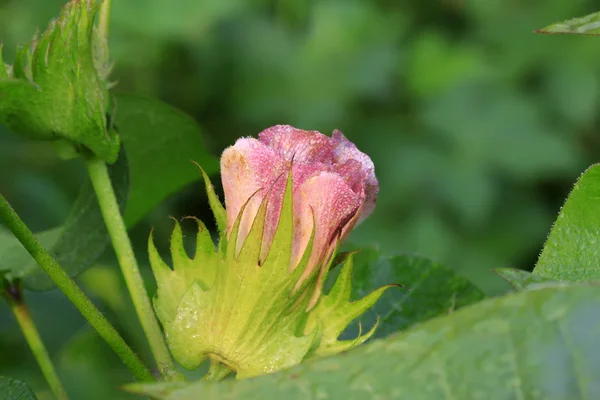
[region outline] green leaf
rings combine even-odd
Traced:
[[[416,256],[404,255],[389,257],[383,256],[376,250],[370,248],[359,251],[355,256],[353,291],[352,299],[362,298],[378,288],[388,284],[398,284],[406,287],[387,291],[362,320],[362,325],[368,327],[373,326],[379,316],[380,322],[374,337],[384,337],[396,331],[405,329],[415,323],[424,321],[439,315],[450,313],[459,308],[478,301],[484,297],[483,292],[465,278],[438,263]],[[354,337],[357,329],[357,322],[350,331],[342,336]]]
[[[218,170],[218,160],[207,152],[201,131],[198,125],[190,116],[163,102],[132,95],[121,94],[116,97],[115,125],[126,148],[129,163],[131,184],[128,203],[125,214],[125,219],[128,226],[132,226],[163,200],[187,184],[200,179],[201,173],[191,161],[198,162],[208,175]]]
[[[562,208],[546,242],[533,273],[538,275],[557,280],[578,281],[587,281],[600,279],[600,170],[600,165],[594,165],[584,172],[577,182]]]
[[[4,376],[0,376],[0,400],[36,400],[37,398],[31,389],[24,382],[17,380]]]
[[[538,399],[551,400],[600,398],[600,349],[597,338],[600,331],[600,289],[596,286],[563,284],[489,299],[446,316],[434,319],[407,331],[363,346],[345,354],[310,361],[283,372],[252,379],[217,383],[194,382],[180,388],[161,384],[131,384],[126,389],[139,394],[152,393],[155,398],[164,400],[211,399],[262,399],[281,398],[304,399],[331,398],[335,399],[396,398],[416,400],[445,399]]]
[[[528,289],[532,286],[542,284],[553,283],[553,281],[538,275],[533,274],[530,272],[513,268],[499,268],[494,270],[494,272],[507,281],[511,285],[514,290],[519,291]]]
[[[216,158],[205,151],[200,130],[195,122],[188,116],[168,105],[157,101],[126,95],[117,96],[118,108],[116,122],[125,146],[116,164],[109,168],[122,210],[129,190],[129,202],[124,214],[130,226],[137,222],[161,201],[184,185],[199,179],[203,175],[190,161],[197,161],[209,173],[215,172],[219,166]],[[109,239],[93,188],[88,181],[83,187],[64,224],[59,227],[38,233],[38,238],[51,252],[71,276],[75,276],[91,266],[104,251]],[[48,290],[54,285],[11,234],[0,231],[0,269],[11,271],[6,275],[10,279],[18,278],[23,279],[26,287],[35,290]]]
[[[109,241],[109,237],[104,222],[94,191],[88,179],[82,187],[63,225],[59,227],[35,234],[41,243],[51,252],[58,262],[71,276],[75,276],[92,266],[104,251]],[[11,271],[7,275],[8,279],[22,279],[27,288],[33,290],[48,290],[54,287],[53,283],[41,269],[22,246],[10,233],[0,231],[0,269]],[[129,182],[127,171],[127,158],[122,150],[117,162],[109,168],[114,188],[122,210],[125,204]]]
[[[593,35],[600,35],[600,12],[596,12],[583,17],[575,18],[556,23],[536,31],[536,33],[568,34]]]
[[[117,388],[124,382],[130,382],[132,378],[130,373],[116,355],[112,352],[110,348],[94,330],[89,327],[77,333],[68,340],[55,357],[56,366],[61,376],[68,377],[64,382],[71,399],[102,400],[122,400],[129,397]]]

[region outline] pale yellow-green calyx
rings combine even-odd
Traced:
[[[241,378],[254,376],[287,368],[297,364],[307,357],[338,353],[360,344],[371,336],[375,328],[354,340],[338,342],[337,338],[349,323],[373,305],[387,287],[381,288],[359,301],[350,302],[350,284],[352,272],[352,257],[348,258],[332,290],[307,312],[308,303],[318,281],[313,273],[300,290],[293,290],[308,262],[312,246],[312,237],[300,263],[291,273],[288,268],[291,258],[293,235],[292,184],[289,176],[278,226],[267,256],[261,264],[260,257],[267,203],[263,200],[252,226],[239,252],[230,243],[236,243],[240,219],[245,207],[241,211],[228,238],[226,228],[225,211],[204,174],[210,204],[220,230],[220,241],[217,249],[202,221],[197,220],[198,230],[195,255],[191,259],[184,249],[182,229],[177,221],[171,239],[172,270],[160,257],[151,238],[149,242],[150,261],[158,286],[154,306],[157,315],[163,325],[169,347],[175,359],[186,368],[195,369],[208,357],[213,367],[224,365]],[[331,264],[333,257],[323,262]]]

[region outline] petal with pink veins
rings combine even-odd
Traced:
[[[336,233],[340,233],[355,213],[362,203],[361,196],[357,194],[351,189],[343,178],[333,172],[322,172],[317,175],[311,177],[304,181],[294,197],[295,233],[291,267],[295,267],[299,262],[311,236],[313,225],[313,212],[316,225],[312,253],[305,271],[300,278],[301,282],[307,278],[315,269],[319,268],[330,247],[335,245],[334,241]]]
[[[264,197],[279,175],[286,171],[286,163],[273,150],[256,139],[250,138],[241,138],[235,144],[224,151],[221,158],[221,174],[225,198],[227,217],[227,229],[229,234],[240,210],[250,197],[259,190],[263,191],[255,195],[248,203],[240,223],[236,248],[239,250],[249,232],[259,207]]]
[[[295,128],[288,125],[277,125],[262,131],[259,135],[259,140],[266,145],[272,148],[288,161],[294,160],[294,162],[307,163],[321,162],[330,165],[333,158],[334,146],[331,138],[317,131],[307,131]]]
[[[335,129],[331,138],[334,144],[334,158],[336,163],[343,163],[347,160],[354,160],[359,161],[362,165],[362,171],[365,188],[365,202],[359,222],[363,220],[372,213],[375,207],[376,200],[379,189],[378,181],[375,175],[375,170],[374,165],[369,156],[357,149],[356,145],[348,140],[341,131]]]

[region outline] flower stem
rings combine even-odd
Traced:
[[[23,299],[22,293],[19,285],[9,285],[3,292],[4,296],[7,300],[25,337],[28,344],[54,396],[58,400],[69,400],[66,392],[58,376],[47,351],[41,339],[35,324]]]
[[[157,365],[162,376],[167,380],[182,379],[176,371],[165,341],[152,307],[134,254],[124,221],[122,217],[108,172],[107,166],[103,161],[96,158],[88,158],[86,163],[91,180],[115,251],[128,289]]]
[[[109,28],[110,26],[110,22],[111,0],[103,0],[101,6],[99,13],[98,26],[98,31],[101,37],[108,39]]]
[[[234,372],[229,367],[215,359],[211,357],[210,361],[210,365],[209,370],[206,375],[201,380],[208,381],[221,381],[231,373]]]
[[[57,286],[69,299],[91,325],[128,367],[136,378],[143,381],[150,381],[154,380],[153,376],[101,312],[95,306],[78,286],[60,266],[52,256],[40,243],[20,218],[4,197],[0,193],[0,217],[15,236]]]

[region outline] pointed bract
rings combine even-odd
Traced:
[[[351,256],[331,293],[319,299],[316,307],[309,307],[320,270],[312,270],[297,288],[298,282],[308,267],[316,237],[315,224],[313,223],[306,248],[295,268],[288,268],[293,251],[294,231],[294,214],[293,171],[289,170],[287,174],[282,176],[283,192],[279,206],[277,222],[268,253],[261,255],[271,196],[260,189],[251,194],[239,208],[237,217],[229,229],[229,236],[221,236],[221,241],[227,240],[230,244],[225,252],[215,247],[203,224],[198,220],[198,235],[195,256],[190,258],[183,245],[183,232],[177,220],[173,230],[170,247],[173,269],[166,265],[158,253],[150,236],[149,243],[150,262],[158,284],[154,305],[158,317],[163,325],[170,350],[177,361],[186,368],[194,369],[208,358],[219,377],[224,376],[223,367],[234,371],[237,378],[245,378],[281,370],[297,364],[307,357],[344,351],[367,340],[375,329],[348,342],[337,342],[337,336],[355,318],[373,304],[385,289],[381,289],[354,303],[349,303],[349,291],[351,276]],[[204,175],[207,191],[212,208],[218,213],[223,211],[208,178]],[[253,214],[247,231],[242,237],[241,228],[247,211]],[[334,258],[335,245],[328,256],[327,269]],[[255,197],[261,199],[257,209],[250,208]],[[239,252],[234,244],[242,240]]]
[[[351,348],[361,344],[369,338],[375,331],[377,324],[368,332],[362,336],[360,332],[357,339],[341,342],[337,340],[339,336],[348,326],[354,320],[371,308],[391,285],[384,286],[374,291],[365,297],[354,302],[350,301],[353,263],[353,253],[347,258],[333,287],[329,293],[321,298],[318,304],[311,313],[306,329],[312,329],[317,326],[321,326],[321,340],[314,354],[320,356],[334,354]]]
[[[205,185],[205,187],[210,206],[216,221],[218,230],[219,231],[220,241],[219,246],[223,246],[224,251],[226,246],[227,230],[227,215],[225,209],[221,203],[208,176],[204,170],[198,165],[197,165],[201,172]]]
[[[66,140],[78,151],[86,149],[110,164],[116,160],[120,146],[119,137],[113,129],[107,126],[107,115],[110,103],[107,76],[107,53],[105,41],[94,30],[93,21],[99,6],[95,0],[72,0],[66,4],[57,20],[52,22],[44,33],[17,51],[11,74],[2,66],[0,70],[0,121],[19,134],[38,140]],[[25,90],[19,85],[5,85],[10,80],[29,85],[32,90]]]

